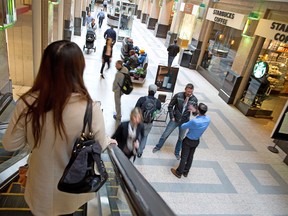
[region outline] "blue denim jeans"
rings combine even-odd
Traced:
[[[147,138],[152,128],[153,124],[154,123],[144,123],[144,135],[140,143],[140,145],[138,149],[138,154],[143,154],[143,151],[145,148],[147,140]]]
[[[160,150],[164,144],[167,139],[177,126],[179,130],[178,139],[175,147],[175,151],[174,154],[176,155],[180,155],[180,151],[182,146],[182,140],[185,136],[185,134],[186,130],[181,130],[181,123],[170,120],[165,130],[161,136],[157,145],[156,144],[156,148]]]

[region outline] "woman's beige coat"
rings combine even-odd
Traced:
[[[57,185],[65,167],[69,161],[73,145],[76,138],[80,135],[83,124],[83,120],[87,102],[80,99],[79,94],[73,94],[70,99],[63,112],[63,119],[67,134],[68,140],[62,139],[59,134],[55,134],[52,118],[52,112],[48,112],[46,116],[46,120],[41,138],[41,142],[39,147],[34,148],[34,141],[32,131],[31,122],[29,122],[26,129],[24,118],[21,118],[19,122],[15,125],[20,114],[26,106],[22,100],[19,100],[16,107],[12,118],[3,139],[3,145],[6,150],[10,151],[14,151],[28,145],[33,151],[29,159],[29,169],[27,182],[25,190],[25,199],[33,214],[39,216],[50,216],[73,213],[82,205],[91,199],[95,197],[95,193],[79,194],[72,194],[61,192],[57,189]],[[99,103],[93,103],[93,117],[92,126],[95,136],[95,140],[98,140],[103,150],[107,147],[108,143],[106,139],[103,116]],[[32,97],[27,100],[34,101]]]

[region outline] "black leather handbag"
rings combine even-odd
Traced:
[[[101,158],[101,153],[102,149],[99,143],[94,140],[94,135],[91,130],[92,118],[92,102],[90,99],[85,110],[84,122],[82,132],[80,137],[75,141],[71,157],[68,164],[65,169],[61,178],[58,184],[58,190],[69,193],[77,193],[97,192],[108,179],[108,175],[105,167],[103,162]],[[89,133],[85,133],[86,124],[88,125]]]

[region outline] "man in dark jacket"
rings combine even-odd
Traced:
[[[182,145],[182,139],[184,138],[185,134],[185,130],[182,130],[181,127],[182,124],[189,121],[190,114],[189,107],[192,106],[197,107],[198,101],[198,100],[193,94],[194,88],[193,84],[190,83],[186,85],[185,90],[184,92],[180,92],[174,95],[170,102],[168,106],[168,111],[170,119],[170,120],[166,128],[158,142],[158,143],[153,149],[153,153],[154,153],[160,150],[164,144],[167,139],[177,126],[179,129],[178,140],[175,149],[174,154],[179,161],[180,157],[180,152]],[[198,113],[193,113],[194,116]]]
[[[174,59],[179,52],[180,52],[180,48],[177,44],[177,39],[174,39],[174,43],[168,46],[170,47],[167,48],[168,54],[168,67],[170,68]]]

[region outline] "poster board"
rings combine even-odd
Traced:
[[[277,121],[271,134],[271,138],[280,140],[284,140],[288,141],[288,101],[287,101]]]
[[[170,74],[169,71],[169,66],[159,65],[158,66],[157,72],[155,80],[155,86],[156,84],[158,88],[157,91],[160,91],[173,93],[174,91],[175,86],[179,70],[179,68],[175,67],[170,67]]]

